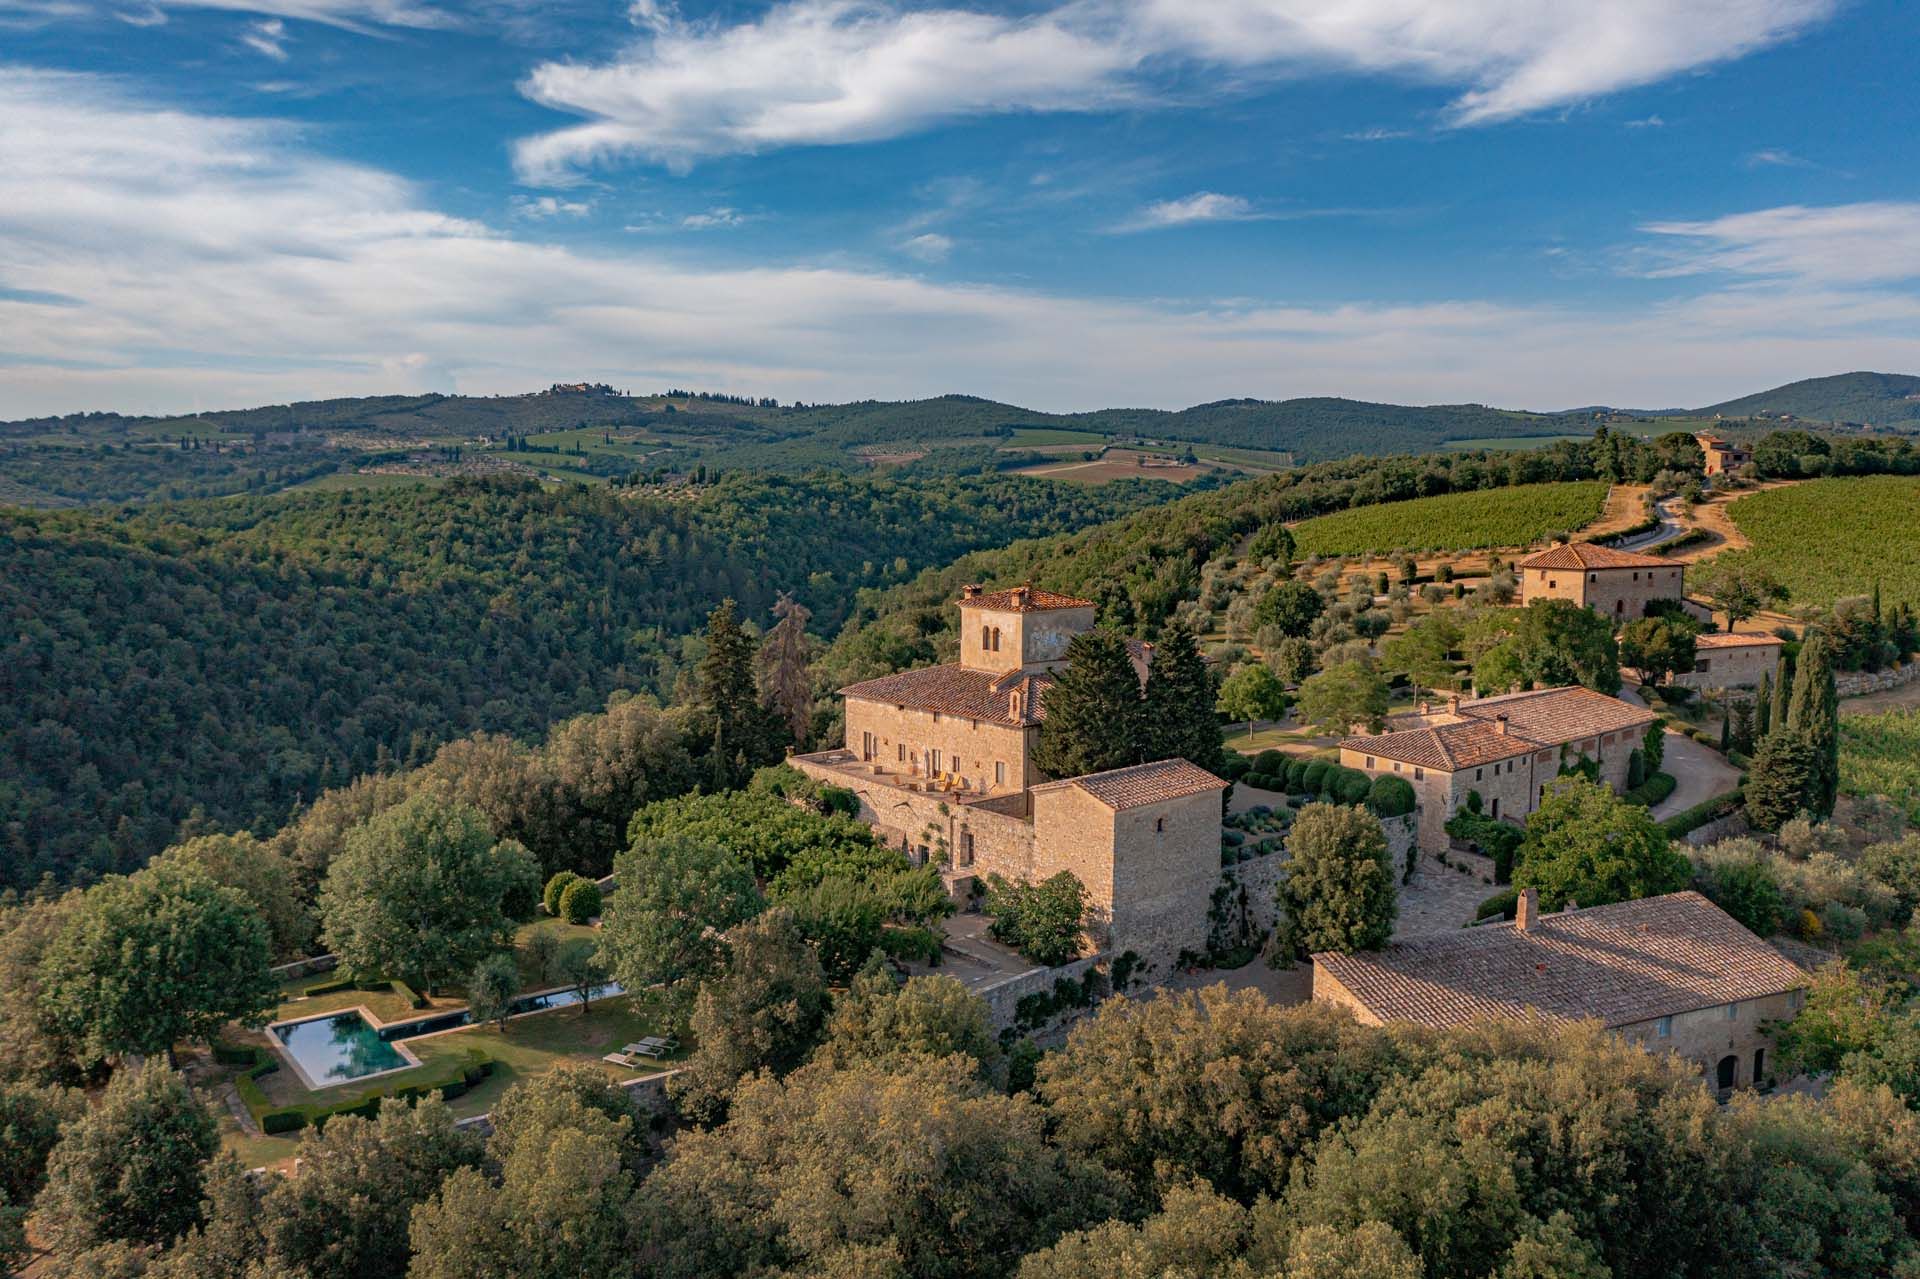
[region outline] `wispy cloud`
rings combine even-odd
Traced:
[[[550,195],[536,197],[516,195],[509,200],[509,207],[514,217],[535,221],[565,217],[574,218],[587,216],[592,211],[592,202],[586,201],[566,200]]]
[[[433,28],[456,25],[458,19],[449,11],[417,0],[147,0],[143,3],[121,3],[117,0],[0,0],[0,23],[9,15],[43,21],[109,15],[136,26],[151,26],[166,22],[168,9],[214,9],[314,22],[358,30],[385,27]]]
[[[707,210],[687,215],[682,218],[680,224],[685,230],[705,230],[737,227],[749,221],[750,217],[731,207],[714,207]]]
[[[289,56],[284,46],[288,38],[283,19],[269,19],[254,23],[239,37],[244,44],[265,56],[277,61],[286,62]]]
[[[1624,127],[1631,129],[1655,129],[1665,127],[1666,122],[1659,114],[1652,114],[1645,117],[1626,121]]]
[[[1243,86],[1306,74],[1390,75],[1415,78],[1457,91],[1443,115],[1450,126],[1486,124],[1574,103],[1739,57],[1792,36],[1831,15],[1840,0],[1669,0],[1451,0],[1443,5],[1384,0],[1067,0],[1055,8],[1017,15],[962,8],[900,8],[880,0],[780,0],[748,20],[688,22],[659,2],[636,8],[639,41],[603,62],[549,62],[533,69],[522,89],[534,101],[585,117],[585,123],[520,141],[514,157],[524,179],[563,184],[583,168],[639,156],[680,170],[704,156],[882,140],[967,117],[1020,112],[1082,112],[1156,105],[1162,68],[1198,69],[1224,85]]]
[[[1813,167],[1811,162],[1785,149],[1767,148],[1749,153],[1745,158],[1745,163],[1751,168],[1770,167],[1806,168]]]
[[[566,374],[635,385],[728,384],[806,400],[907,397],[963,388],[1043,408],[1187,404],[1226,396],[1338,394],[1401,402],[1701,404],[1790,378],[1855,367],[1920,368],[1920,204],[1768,209],[1708,220],[1654,223],[1642,235],[1671,254],[1666,297],[1610,308],[1512,304],[1467,297],[1407,303],[1361,297],[1308,306],[1267,299],[1089,297],[807,262],[707,267],[633,241],[619,251],[539,239],[540,223],[514,234],[436,209],[415,186],[381,170],[318,156],[285,124],[200,115],[96,77],[0,69],[0,261],[8,264],[0,315],[10,351],[0,370],[0,400],[16,415],[106,407],[148,411],[410,390],[521,391]]]
[[[1266,219],[1272,215],[1261,212],[1244,197],[1210,192],[1198,192],[1187,196],[1149,204],[1112,228],[1115,233],[1132,233],[1209,222],[1240,222]]]
[[[904,241],[900,247],[903,252],[922,261],[932,263],[944,261],[951,255],[955,246],[954,240],[945,234],[929,232],[914,236]]]
[[[1412,130],[1381,127],[1373,127],[1366,129],[1347,133],[1343,135],[1348,141],[1370,142],[1402,139],[1412,136]]]

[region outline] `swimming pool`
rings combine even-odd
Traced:
[[[279,1025],[271,1028],[309,1087],[321,1088],[419,1064],[412,1054],[404,1052],[387,1039],[356,1009]]]
[[[268,1032],[278,1040],[309,1088],[317,1089],[418,1065],[419,1059],[395,1042],[472,1025],[472,1014],[466,1009],[376,1027],[362,1010],[350,1009],[270,1026]],[[566,988],[518,998],[511,1002],[509,1016],[574,1005],[581,1000],[577,990]],[[594,999],[624,994],[624,988],[618,982],[609,982],[592,989]]]

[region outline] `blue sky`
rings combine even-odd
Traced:
[[[969,392],[1055,409],[1314,394],[1537,407],[1694,405],[1794,378],[1859,368],[1920,372],[1920,14],[1889,0],[1125,0],[917,5],[835,0],[708,4],[397,0],[0,0],[0,416],[107,407],[147,412],[402,390],[512,392],[585,376],[643,390],[673,384],[814,400]]]

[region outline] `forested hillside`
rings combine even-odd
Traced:
[[[1920,428],[1920,376],[1866,372],[1851,373],[1803,380],[1701,409],[1702,414],[1722,414],[1729,417],[1790,415],[1819,422],[1847,422],[1886,427]]]
[[[612,690],[670,693],[710,607],[731,595],[748,621],[766,627],[777,592],[790,591],[813,612],[816,631],[837,630],[858,588],[884,586],[979,547],[1078,528],[1151,500],[1145,485],[1086,489],[1010,478],[908,484],[825,475],[801,479],[736,477],[659,499],[507,481],[159,506],[133,513],[0,511],[0,610],[8,635],[0,657],[0,841],[7,883],[133,867],[162,846],[196,806],[221,826],[277,827],[297,801],[388,761],[419,761],[446,739],[481,729],[537,738],[557,719],[601,707]]]

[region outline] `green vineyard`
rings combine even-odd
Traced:
[[[1841,767],[1842,789],[1850,795],[1884,795],[1901,806],[1912,820],[1920,821],[1920,710],[1906,709],[1875,714],[1848,716],[1841,720]]]
[[[1294,529],[1299,554],[1330,556],[1385,552],[1401,549],[1417,551],[1460,550],[1528,545],[1556,533],[1576,530],[1599,517],[1609,486],[1603,481],[1553,483],[1459,493],[1356,508],[1304,521]]]
[[[1739,530],[1754,543],[1751,550],[1726,555],[1726,562],[1759,561],[1789,588],[1794,604],[1827,604],[1839,597],[1869,593],[1878,581],[1887,602],[1906,600],[1920,605],[1920,477],[1870,476],[1819,480],[1758,493],[1734,501],[1728,512]]]

